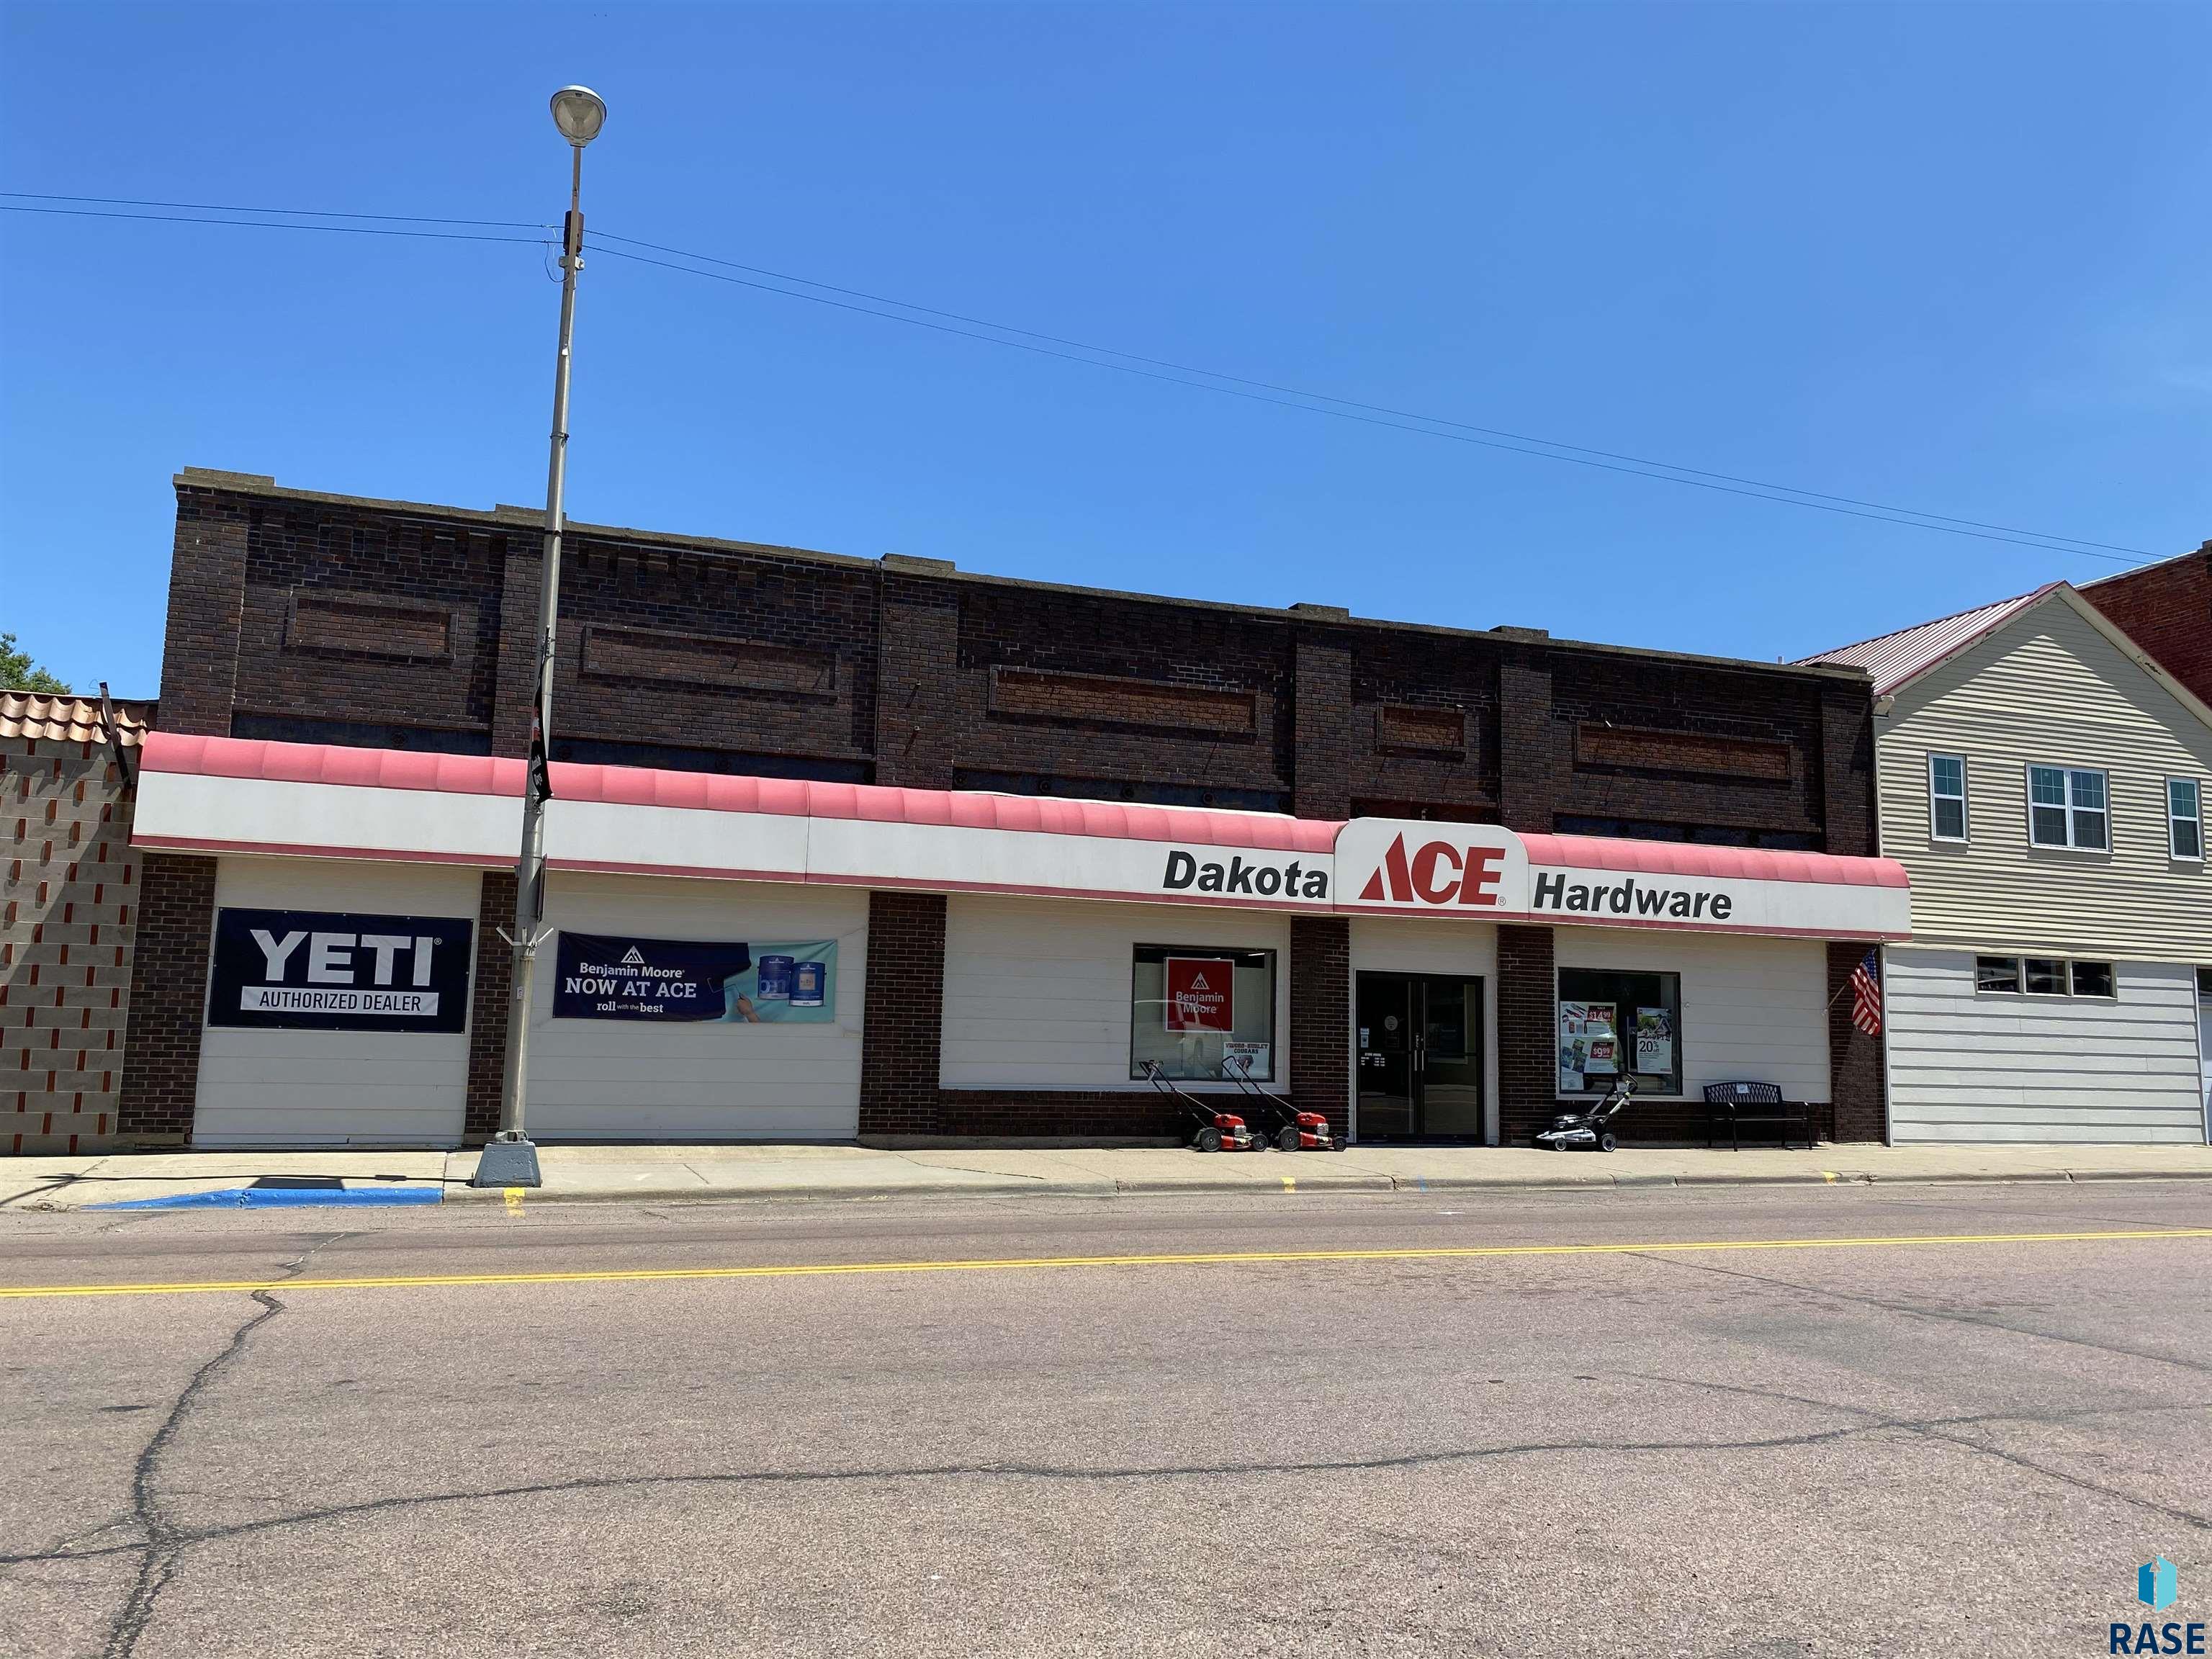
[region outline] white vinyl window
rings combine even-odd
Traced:
[[[2193,778],[2169,778],[2166,782],[2170,856],[2177,860],[2202,860],[2204,855],[2202,790],[2198,781]]]
[[[2028,769],[2030,837],[2034,846],[2102,851],[2109,847],[2109,814],[2106,775],[2101,771],[2031,764]]]
[[[1950,841],[1967,840],[1966,763],[1962,756],[1930,754],[1928,760],[1930,802],[1930,834],[1935,839]]]

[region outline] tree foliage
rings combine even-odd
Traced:
[[[0,688],[27,691],[44,695],[67,695],[72,688],[47,671],[35,665],[29,653],[18,649],[14,633],[0,633]]]

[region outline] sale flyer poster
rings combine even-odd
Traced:
[[[1578,1092],[1597,1085],[1597,1080],[1612,1078],[1619,1070],[1619,1040],[1616,1025],[1617,1006],[1611,1003],[1589,1003],[1563,1000],[1559,1003],[1559,1089],[1563,1092]]]

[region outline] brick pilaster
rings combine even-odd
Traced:
[[[1886,1079],[1881,1038],[1861,1032],[1851,1022],[1855,1000],[1847,988],[1850,977],[1869,948],[1863,942],[1830,941],[1826,949],[1832,1108],[1828,1131],[1836,1141],[1883,1141],[1887,1137]]]
[[[1498,929],[1498,1037],[1500,1140],[1504,1145],[1525,1144],[1531,1134],[1546,1127],[1556,1109],[1558,1047],[1555,1018],[1555,957],[1553,932],[1550,927],[1501,925]]]
[[[1297,1109],[1325,1114],[1339,1134],[1346,1127],[1352,1066],[1349,917],[1298,916],[1291,922],[1289,1030],[1285,1035],[1290,1091]]]
[[[958,598],[945,586],[886,574],[880,593],[874,741],[876,782],[887,786],[941,789],[951,787],[956,758],[956,697],[959,627]]]
[[[1501,822],[1518,833],[1553,833],[1560,804],[1567,798],[1571,767],[1564,754],[1564,742],[1553,726],[1553,673],[1547,659],[1534,651],[1509,652],[1501,660],[1499,672],[1499,800]]]
[[[1826,853],[1843,856],[1874,856],[1878,845],[1875,820],[1875,742],[1870,702],[1861,688],[1824,687],[1820,692],[1820,762],[1821,771],[1820,804]]]
[[[939,1133],[939,1094],[946,903],[944,895],[880,890],[870,894],[859,1127],[861,1136]]]
[[[130,995],[131,1026],[124,1060],[118,1124],[118,1140],[138,1146],[183,1144],[191,1130],[204,1022],[218,863],[211,858],[152,852],[143,854]]]
[[[492,718],[492,753],[503,757],[521,757],[528,754],[543,559],[542,538],[518,532],[493,538],[495,566],[500,574],[499,611]],[[562,720],[562,711],[556,697],[556,720]]]
[[[1311,637],[1303,629],[1295,647],[1293,811],[1299,817],[1341,820],[1350,816],[1353,714],[1351,685],[1351,653],[1346,643],[1326,637]]]
[[[181,483],[177,489],[178,504],[161,671],[161,726],[167,731],[191,735],[228,736],[237,692],[240,633],[246,603],[247,538],[262,509],[252,501],[212,489]]]
[[[512,871],[488,871],[483,873],[476,928],[464,1138],[471,1146],[486,1140],[498,1130],[503,1072],[508,1000],[513,982],[511,948],[499,937],[499,928],[513,929],[517,884]]]

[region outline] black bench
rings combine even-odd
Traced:
[[[1705,1085],[1704,1095],[1708,1111],[1708,1146],[1714,1145],[1719,1128],[1724,1122],[1730,1133],[1732,1150],[1741,1150],[1740,1127],[1747,1124],[1773,1124],[1780,1126],[1782,1146],[1788,1146],[1790,1125],[1800,1127],[1808,1151],[1814,1143],[1809,1103],[1786,1102],[1778,1085],[1757,1082],[1728,1082]]]

